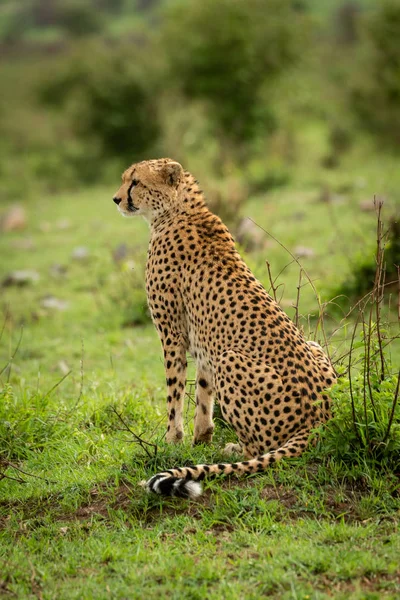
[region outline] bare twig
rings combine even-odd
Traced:
[[[78,406],[83,394],[84,371],[84,346],[83,337],[81,340],[81,349],[80,370],[80,387],[78,397],[73,407],[72,408],[71,412],[74,412]]]
[[[375,290],[370,290],[361,298],[351,308],[341,319],[336,329],[335,328],[331,334],[331,338],[344,326],[346,326],[348,318],[352,315],[356,309],[360,309],[364,311],[368,303],[372,298]],[[348,352],[346,352],[331,362],[335,364],[344,360],[348,354]],[[393,336],[388,342],[382,343],[383,350],[392,340],[397,339],[398,336]],[[389,283],[383,283],[382,286],[383,289],[390,285]],[[334,300],[341,296],[338,296],[333,299]],[[375,352],[372,356],[374,357],[376,354]],[[333,300],[329,302],[332,304]]]
[[[134,441],[139,444],[139,445],[145,452],[149,458],[156,458],[158,450],[158,446],[155,444],[142,439],[142,437],[132,431],[132,430],[123,418],[121,414],[112,406],[112,411],[118,418],[124,426],[126,432],[127,431],[134,437]],[[154,449],[154,454],[152,455],[149,451],[147,446]]]
[[[286,270],[291,265],[296,261],[292,260],[286,264],[279,272],[275,277],[273,280],[274,284],[278,281],[281,276]],[[275,288],[278,289],[279,285]],[[270,273],[271,275],[271,272]]]
[[[386,442],[389,436],[393,421],[396,407],[397,405],[399,395],[400,383],[400,370],[399,370],[396,389],[395,392],[392,407],[388,425],[386,433],[383,441]]]
[[[363,371],[363,405],[364,409],[365,431],[367,444],[368,448],[370,444],[368,421],[367,401],[366,394],[367,371],[369,371],[369,362],[368,364],[365,354],[364,350]],[[361,319],[363,327],[364,337],[364,346],[365,344],[365,320],[364,313],[360,310]]]
[[[14,481],[15,481],[18,483],[24,484],[27,483],[26,481],[21,478],[18,478],[7,475],[5,472],[1,472],[3,473],[0,473],[0,481],[4,479],[8,479]]]
[[[299,260],[287,247],[268,231],[256,223],[253,219],[249,218],[254,224],[268,235],[286,251],[303,271],[306,277],[309,282],[317,300],[319,308],[320,314],[323,313],[323,310],[319,296],[312,280],[302,265]],[[325,351],[329,359],[330,356],[327,338],[324,325],[324,321],[322,318],[319,322],[321,326],[321,330],[323,335]],[[267,268],[269,263],[267,261]],[[271,276],[270,279],[271,282]]]
[[[270,261],[266,260],[267,269],[268,271],[268,275],[270,283],[270,288],[269,293],[272,289],[272,295],[275,301],[276,302],[277,302],[277,298],[276,293],[277,288],[275,286],[275,282],[272,276],[270,263],[268,262]]]
[[[4,471],[0,475],[0,480],[4,478],[12,479],[21,483],[26,483],[26,481],[21,478],[17,479],[6,474],[5,472],[9,467],[24,475],[45,481],[47,483],[56,483],[56,482],[40,476],[34,474],[26,471],[22,469],[13,463],[6,459],[0,457],[0,468],[4,468]]]
[[[5,328],[8,319],[9,313],[9,307],[7,306],[5,310],[5,313],[2,328],[0,334],[0,341],[1,341]]]
[[[58,382],[57,381],[44,396],[42,396],[41,400],[45,399],[46,398],[66,379],[72,372],[73,371],[68,371]]]
[[[361,443],[361,437],[357,427],[357,422],[356,417],[354,397],[353,393],[352,376],[351,370],[352,364],[352,355],[355,337],[359,321],[360,315],[359,313],[353,330],[350,347],[348,364],[348,368],[349,386],[351,402],[352,410],[352,417],[354,429],[359,443]]]
[[[373,397],[371,381],[370,375],[371,367],[371,349],[372,327],[372,311],[370,311],[368,327],[363,317],[364,350],[364,376],[366,376],[370,399],[374,416],[375,421],[377,421],[377,416]],[[365,384],[364,386],[364,395],[365,393]]]
[[[12,363],[19,349],[22,340],[23,334],[23,326],[21,326],[20,332],[20,336],[16,347],[11,357],[6,365],[0,372],[0,377],[5,371]],[[11,369],[10,369],[8,374],[8,378],[7,382],[9,382],[10,374]]]
[[[81,399],[83,392],[84,371],[84,346],[83,337],[81,340],[81,350],[80,369],[80,373],[81,377],[80,382],[80,389],[78,398],[76,402],[76,405],[78,405]]]
[[[297,288],[297,292],[296,301],[294,305],[295,312],[294,317],[294,322],[297,328],[299,325],[299,309],[300,295],[302,276],[302,269],[300,269],[299,274],[299,279]]]
[[[374,295],[373,299],[375,304],[376,316],[377,334],[381,367],[380,379],[383,381],[385,377],[385,362],[382,344],[381,327],[381,310],[384,294],[383,286],[385,277],[384,268],[384,251],[385,253],[384,239],[387,234],[383,233],[383,226],[381,216],[383,201],[377,200],[374,196],[374,204],[377,217],[377,240],[376,263],[376,269],[374,285]]]

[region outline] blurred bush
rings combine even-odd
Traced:
[[[8,198],[39,189],[47,192],[84,183],[100,182],[137,159],[163,155],[173,156],[195,172],[208,188],[211,202],[228,221],[237,220],[240,210],[224,208],[233,194],[239,206],[246,195],[241,181],[246,180],[250,196],[290,182],[300,168],[305,174],[310,164],[307,147],[319,168],[336,168],[350,158],[362,136],[356,124],[358,118],[362,126],[396,147],[400,145],[400,0],[386,0],[378,5],[371,0],[234,0],[118,0],[29,0],[0,4],[0,47],[7,59],[0,67],[0,75],[4,83],[0,100],[0,175]]]
[[[339,304],[347,304],[348,298],[352,301],[358,300],[373,290],[375,282],[377,263],[377,257],[372,253],[368,255],[362,255],[358,261],[353,265],[352,272],[347,278],[333,293],[336,298],[335,302]],[[392,216],[389,220],[389,226],[384,240],[385,254],[384,266],[385,272],[385,291],[395,290],[398,286],[398,267],[400,264],[400,216]]]
[[[173,2],[170,9],[166,11],[165,22],[162,33],[162,43],[167,55],[171,77],[189,99],[201,99],[206,101],[219,134],[241,141],[255,136],[261,127],[264,134],[275,127],[275,118],[268,103],[260,100],[263,88],[272,86],[279,74],[299,60],[303,48],[307,29],[303,11],[296,8],[296,4],[288,0],[249,0],[245,2],[226,0],[184,1]]]
[[[384,0],[376,5],[375,9],[364,18],[363,41],[360,48],[360,66],[353,69],[354,79],[350,86],[351,90],[352,105],[359,117],[363,127],[379,135],[380,139],[388,143],[396,149],[400,151],[400,4],[400,0]]]
[[[160,125],[158,120],[156,99],[148,81],[132,59],[132,54],[123,49],[107,48],[96,44],[86,46],[87,56],[82,60],[82,50],[68,62],[64,69],[54,74],[53,78],[45,82],[40,94],[44,104],[65,112],[71,127],[86,149],[86,158],[93,161],[103,158],[119,157],[124,165],[141,158],[153,148],[160,135]],[[87,172],[88,168],[87,163],[81,167]]]

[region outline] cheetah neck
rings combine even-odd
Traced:
[[[179,207],[186,212],[199,212],[202,208],[207,209],[204,194],[200,188],[199,183],[191,173],[185,171],[183,181],[179,193]]]
[[[162,213],[156,214],[150,223],[151,229],[154,233],[161,228],[162,229],[165,223],[183,216],[190,217],[191,214],[198,214],[202,212],[209,213],[205,200],[204,194],[200,188],[198,182],[191,173],[185,171],[183,180],[180,185],[175,203]]]

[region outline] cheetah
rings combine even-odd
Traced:
[[[141,215],[148,221],[151,231],[146,270],[146,291],[151,315],[163,348],[167,390],[168,427],[165,440],[171,444],[183,439],[183,409],[186,381],[187,351],[196,363],[196,405],[194,421],[194,444],[211,442],[213,434],[213,405],[215,397],[225,418],[237,433],[239,445],[228,445],[230,450],[240,451],[244,459],[240,462],[177,467],[155,475],[143,483],[147,490],[166,496],[195,497],[202,493],[199,481],[208,476],[254,473],[262,471],[282,458],[299,456],[308,445],[310,430],[330,417],[330,401],[326,391],[336,380],[335,370],[319,345],[305,340],[302,334],[254,276],[239,254],[229,230],[208,208],[197,180],[176,161],[166,158],[135,163],[123,173],[121,186],[113,199],[122,215],[129,217]]]

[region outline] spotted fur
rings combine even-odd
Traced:
[[[208,209],[197,181],[176,162],[170,159],[160,159],[133,164],[123,175],[123,183],[113,199],[124,216],[143,215],[149,223],[151,232],[146,272],[146,289],[151,314],[163,347],[167,389],[168,421],[167,442],[177,442],[183,439],[183,408],[186,379],[186,352],[190,353],[197,365],[194,443],[211,441],[214,427],[212,419],[214,396],[218,402],[224,417],[236,431],[245,460],[240,462],[175,468],[156,475],[144,483],[147,489],[162,495],[193,497],[200,493],[199,485],[193,486],[194,481],[215,474],[242,474],[262,471],[280,458],[300,455],[307,446],[311,429],[330,416],[330,402],[325,390],[335,382],[335,373],[328,359],[318,344],[306,341],[301,333],[254,276],[236,250],[233,238],[221,220]]]

